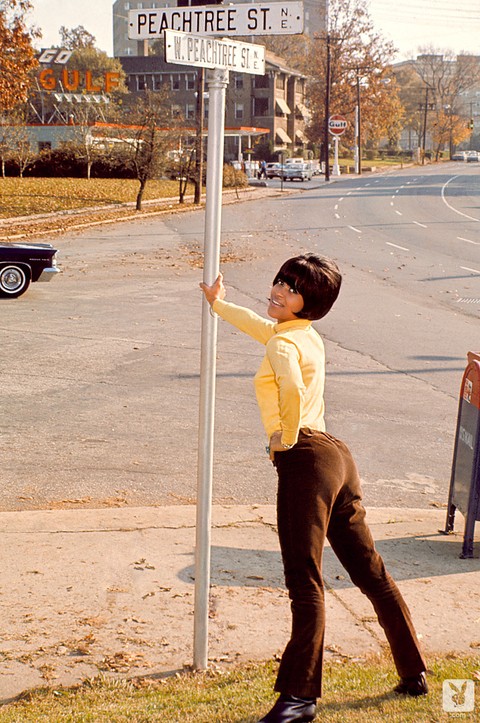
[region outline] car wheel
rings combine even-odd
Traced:
[[[0,296],[15,298],[23,294],[28,289],[30,282],[30,276],[28,272],[20,266],[11,265],[0,268]]]

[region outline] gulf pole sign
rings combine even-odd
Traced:
[[[264,46],[236,41],[227,38],[219,39],[212,37],[205,37],[188,33],[165,30],[165,58],[167,62],[192,66],[199,66],[207,68],[217,68],[236,71],[242,73],[265,75],[265,50]]]
[[[239,36],[259,35],[302,34],[304,25],[303,2],[291,1],[282,2],[278,0],[271,3],[197,6],[133,10],[128,12],[128,39],[139,40],[160,38],[165,29],[202,35]]]
[[[346,129],[348,124],[346,119],[344,116],[336,114],[329,117],[328,128],[330,133],[335,136],[339,136],[344,133]]]

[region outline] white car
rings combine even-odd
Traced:
[[[283,164],[276,162],[278,163],[266,163],[266,177],[271,179],[276,177],[281,178],[282,174],[282,169],[285,167],[281,165]]]
[[[308,164],[304,163],[290,163],[285,165],[283,172],[283,176],[284,180],[288,180],[292,181],[296,179],[303,181],[312,179],[312,169]]]

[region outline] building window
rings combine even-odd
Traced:
[[[189,90],[195,90],[196,86],[196,74],[187,74],[186,77],[186,89]]]
[[[130,10],[130,2],[125,2],[124,7],[125,10]]]
[[[208,119],[209,108],[208,105],[208,101],[205,101],[204,106],[204,118],[205,120]]]
[[[176,105],[172,105],[171,108],[171,114],[173,118],[180,118],[181,116],[181,110],[180,106]]]
[[[196,109],[194,104],[187,104],[186,107],[186,116],[185,116],[187,120],[191,120],[195,118],[196,113]]]
[[[286,79],[284,74],[278,74],[276,78],[276,87],[279,89],[284,90],[285,88],[285,81]]]
[[[234,80],[235,85],[235,89],[239,90],[244,88],[244,79],[242,74],[236,74]]]
[[[176,74],[172,74],[170,77],[171,83],[171,90],[176,91],[180,90],[180,75]]]
[[[258,75],[254,75],[254,88],[269,88],[269,76],[267,75],[262,76]]]
[[[253,115],[258,117],[259,116],[268,116],[268,98],[253,98]]]
[[[146,90],[147,88],[147,84],[146,75],[142,74],[143,75],[137,75],[136,78],[137,91]]]
[[[235,118],[236,120],[240,120],[244,118],[244,104],[242,103],[235,103]]]
[[[39,141],[38,144],[38,151],[40,152],[44,151],[51,150],[53,144],[49,141]]]
[[[162,75],[160,74],[154,74],[153,77],[153,91],[157,91],[161,90],[162,86]]]

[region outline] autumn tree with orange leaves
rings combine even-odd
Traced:
[[[0,0],[0,114],[10,111],[26,101],[31,83],[31,72],[37,65],[32,40],[36,36],[36,32],[27,26],[26,16],[32,6],[29,0]]]
[[[329,19],[330,69],[331,77],[329,114],[341,114],[347,118],[348,126],[341,140],[343,145],[350,146],[354,144],[355,110],[359,98],[361,107],[362,145],[367,148],[375,148],[382,138],[387,138],[390,146],[396,147],[401,131],[404,111],[398,96],[398,87],[390,68],[394,55],[394,46],[375,31],[369,12],[367,0],[331,0]],[[311,78],[308,91],[308,104],[312,114],[312,119],[307,131],[310,140],[316,144],[322,144],[325,113],[325,87],[327,56],[327,35],[323,34],[313,40],[306,58],[307,62],[306,72]]]

